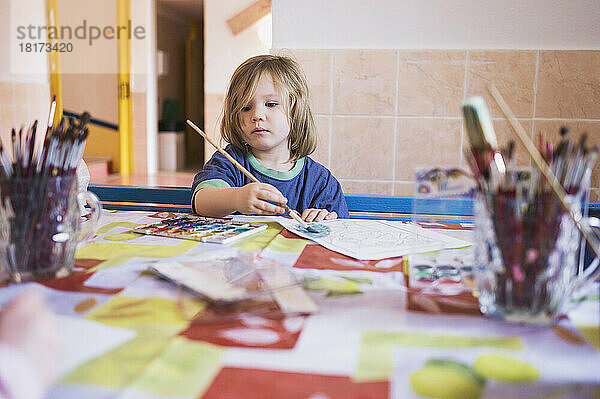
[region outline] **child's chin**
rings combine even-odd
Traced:
[[[274,146],[268,143],[260,142],[256,142],[251,144],[252,149],[254,149],[260,151],[266,151],[271,150]]]

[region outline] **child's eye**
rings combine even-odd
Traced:
[[[246,112],[251,110],[251,106],[245,106],[243,107],[242,107],[241,111],[244,112]]]
[[[267,102],[266,105],[268,107],[276,107],[278,104],[275,102]]]

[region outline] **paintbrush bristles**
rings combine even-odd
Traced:
[[[86,123],[89,119],[89,114],[85,113],[78,124],[72,116],[66,126],[64,117],[56,128],[48,127],[40,149],[36,148],[36,136],[38,123],[37,119],[24,133],[22,127],[18,133],[13,128],[11,134],[11,142],[12,151],[10,155],[0,141],[0,173],[8,179],[20,178],[40,178],[44,176],[52,176],[74,174],[76,167],[83,155],[87,133]],[[56,109],[54,100],[50,109],[49,122]]]
[[[496,136],[490,116],[489,112],[482,97],[472,97],[465,102],[462,106],[466,128],[472,147],[476,148],[479,151],[490,149],[494,150],[498,148]]]

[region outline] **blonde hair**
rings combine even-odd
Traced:
[[[269,73],[276,88],[280,91],[284,108],[290,124],[290,130],[288,138],[288,147],[290,154],[290,161],[295,161],[312,153],[316,147],[316,129],[309,103],[309,97],[307,81],[298,63],[288,57],[271,55],[260,55],[248,59],[237,68],[233,74],[224,101],[223,115],[220,128],[221,136],[225,141],[241,149],[245,148],[241,125],[241,109],[246,106],[254,95],[260,78],[265,73]]]

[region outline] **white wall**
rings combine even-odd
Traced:
[[[11,29],[10,18],[10,0],[0,0],[0,38],[6,38],[15,34],[14,29]],[[0,81],[10,81],[11,77],[10,70],[10,62],[0,62]],[[1,59],[6,60],[10,58],[10,41],[5,39],[0,42],[0,55]]]
[[[118,124],[118,107],[117,90],[118,56],[116,39],[112,40],[101,39],[96,41],[90,46],[86,40],[74,38],[66,41],[73,43],[74,49],[72,53],[61,53],[61,73],[64,109],[73,112],[80,113],[84,111],[89,111],[94,118],[111,123]],[[67,26],[73,29],[82,25],[85,18],[87,25],[105,26],[117,24],[117,7],[115,1],[105,2],[95,2],[88,0],[73,2],[69,0],[58,0],[58,17],[60,26]]]
[[[236,67],[249,57],[259,54],[267,53],[270,47],[262,42],[259,38],[258,32],[259,28],[257,24],[234,36],[227,25],[226,21],[256,1],[254,0],[240,0],[234,1],[212,0],[204,0],[204,26],[205,48],[205,92],[221,94],[225,92],[231,76]]]
[[[158,170],[158,129],[157,125],[158,119],[157,88],[156,55],[156,0],[131,0],[131,18],[133,26],[140,26],[145,28],[144,40],[131,40],[131,88],[132,92],[146,93],[145,113],[146,147],[146,171],[139,171],[135,173],[146,173],[153,176]],[[135,116],[140,119],[143,116]]]
[[[20,51],[19,43],[33,42],[30,40],[17,40],[17,27],[30,25],[39,26],[46,26],[45,1],[41,0],[30,1],[8,0],[0,0],[0,55],[0,81],[7,82],[48,83],[48,57],[46,52],[37,53],[33,52],[28,53]]]
[[[131,75],[133,76],[131,85],[132,91],[139,92],[145,92],[147,84],[145,75],[149,73],[151,68],[155,69],[156,57],[156,33],[155,29],[156,21],[156,17],[155,0],[131,0],[130,14],[132,26],[139,28],[143,28],[144,32],[139,34],[140,39],[132,37],[130,41],[131,45]],[[141,79],[136,79],[137,75],[141,75]]]
[[[306,48],[313,49],[354,48],[449,49],[453,48],[504,49],[600,49],[600,0],[441,0],[397,1],[383,0],[273,0],[273,48]]]

